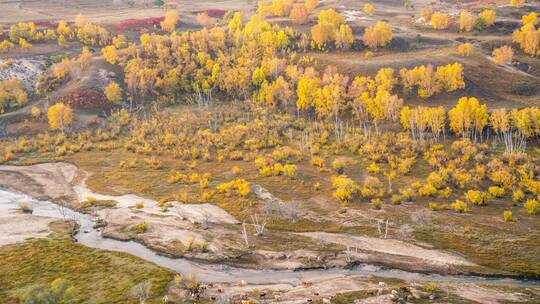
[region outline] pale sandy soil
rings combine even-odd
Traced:
[[[373,252],[398,256],[410,257],[420,259],[427,264],[439,266],[447,266],[451,265],[460,266],[475,266],[475,264],[470,262],[463,258],[458,256],[432,249],[426,249],[416,245],[398,240],[390,239],[375,238],[366,236],[359,236],[318,232],[313,232],[309,233],[300,233],[300,235],[311,237],[321,241],[340,244],[346,246],[350,246],[352,251],[359,250],[363,252]]]
[[[69,204],[73,206],[77,202],[77,196],[73,188],[76,183],[78,168],[74,165],[66,163],[45,163],[28,166],[20,166],[0,165],[0,186],[17,191],[17,192],[24,193],[34,198],[53,201],[59,203]]]
[[[48,236],[51,232],[49,224],[56,219],[46,217],[34,216],[30,214],[25,214],[17,210],[0,210],[0,246],[18,243],[22,242],[30,238],[43,238]]]
[[[475,303],[487,304],[506,303],[510,302],[513,303],[521,303],[525,302],[528,298],[524,295],[519,293],[503,292],[494,288],[490,288],[476,284],[443,284],[444,288],[454,293],[459,295],[463,298]]]

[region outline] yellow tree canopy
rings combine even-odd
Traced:
[[[72,110],[69,106],[62,103],[58,103],[50,107],[49,107],[47,115],[49,124],[52,130],[62,130],[66,127],[70,126],[72,122],[73,116]]]

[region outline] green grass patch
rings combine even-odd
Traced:
[[[55,237],[57,238],[35,240],[23,244],[1,247],[0,252],[0,296],[2,303],[18,303],[19,297],[33,287],[49,284],[56,279],[61,278],[66,280],[77,289],[72,303],[137,303],[130,295],[131,288],[137,284],[146,281],[151,281],[153,298],[149,303],[159,303],[159,299],[166,294],[169,283],[173,278],[173,272],[127,254],[98,250],[76,243],[65,237]],[[67,230],[65,226],[56,223],[54,229],[59,234]]]

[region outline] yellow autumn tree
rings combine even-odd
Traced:
[[[15,48],[15,45],[11,42],[7,40],[3,40],[5,41],[0,42],[0,53],[8,52],[9,51]]]
[[[179,19],[178,15],[176,11],[169,11],[165,14],[165,18],[160,24],[161,28],[166,31],[171,32],[175,31],[176,26],[179,21]]]
[[[465,87],[463,72],[463,66],[459,63],[455,62],[455,63],[437,67],[436,75],[436,79],[439,86],[447,92],[451,92]]]
[[[319,0],[305,0],[304,4],[308,12],[312,12],[319,4]]]
[[[36,120],[40,118],[41,114],[41,110],[35,106],[31,108],[31,114],[32,118],[34,118]]]
[[[280,17],[289,15],[292,7],[293,1],[291,0],[272,0],[271,6],[272,10],[274,16]]]
[[[392,39],[393,34],[391,29],[388,23],[382,21],[378,21],[375,25],[370,27],[366,28],[363,37],[364,44],[371,48],[383,47],[387,45]]]
[[[526,0],[510,0],[510,5],[513,7],[519,8],[523,6]]]
[[[336,39],[335,43],[337,48],[345,49],[349,49],[352,45],[354,41],[352,30],[349,25],[343,24],[336,33]]]
[[[433,10],[431,6],[429,6],[421,9],[420,14],[423,19],[427,22],[430,21],[433,14]]]
[[[474,49],[473,45],[470,43],[465,43],[458,46],[458,54],[463,57],[467,57],[471,55],[473,53]]]
[[[476,22],[476,16],[469,12],[465,10],[461,12],[460,17],[460,31],[469,32],[473,29]]]
[[[63,130],[71,125],[73,117],[72,109],[67,105],[63,103],[58,103],[48,108],[47,114],[49,125],[52,130]]]
[[[522,17],[522,22],[523,24],[521,28],[517,30],[515,30],[512,36],[512,41],[520,46],[522,50],[526,53],[534,56],[535,55],[540,54],[540,29],[536,29],[536,25],[538,21],[537,13],[533,12],[529,14]]]
[[[83,47],[82,51],[78,59],[78,62],[80,66],[81,70],[83,70],[83,71],[87,69],[90,63],[90,61],[92,57],[92,55],[88,47]]]
[[[60,20],[57,26],[56,33],[57,31],[58,36],[62,36],[66,38],[70,38],[73,36],[73,32],[68,25],[66,21],[62,20]]]
[[[327,23],[318,24],[314,25],[311,29],[311,34],[314,46],[320,49],[324,47],[328,43],[335,40],[336,31],[335,27],[331,24]]]
[[[112,64],[116,64],[117,62],[117,57],[118,59],[116,47],[114,45],[110,45],[101,49],[102,54],[104,58],[108,63]]]
[[[114,104],[119,104],[121,100],[122,96],[122,91],[119,85],[115,82],[110,82],[112,83],[108,84],[104,91],[104,93],[108,101]]]
[[[309,13],[305,5],[301,4],[295,4],[291,10],[290,16],[289,17],[294,23],[299,24],[303,24],[307,22],[308,21]]]
[[[374,12],[374,6],[370,3],[366,3],[363,8],[363,10],[367,15],[372,16]]]
[[[458,100],[457,105],[448,112],[449,123],[450,129],[456,133],[456,135],[476,141],[488,122],[489,116],[487,112],[487,107],[485,104],[481,105],[477,99],[473,97],[469,98],[467,97],[463,97]]]
[[[495,64],[508,64],[512,63],[513,55],[513,51],[511,47],[509,46],[502,46],[502,47],[494,49],[492,53],[492,59]]]
[[[497,16],[497,15],[496,11],[488,9],[484,10],[479,13],[479,17],[484,23],[486,27],[489,27],[495,24]]]
[[[435,12],[431,17],[431,24],[434,29],[440,30],[447,29],[450,24],[449,16],[441,12]]]
[[[512,36],[512,41],[518,44],[524,52],[531,55],[537,55],[540,51],[540,29],[536,29],[533,24],[525,24],[522,28],[515,31]]]
[[[536,12],[532,12],[527,15],[522,16],[522,25],[532,24],[534,26],[538,24],[538,16]]]
[[[205,12],[200,12],[202,13],[198,13],[196,17],[196,20],[198,24],[204,27],[210,27],[216,23],[216,19],[211,17]]]
[[[332,9],[325,9],[327,10],[322,10],[319,12],[318,19],[318,24],[324,24],[326,23],[331,24],[336,28],[345,23],[344,17],[342,16],[334,10]]]
[[[66,48],[67,43],[66,39],[64,35],[59,35],[58,38],[58,46],[61,48]]]
[[[312,107],[317,99],[319,98],[321,92],[319,86],[320,80],[317,78],[310,77],[306,75],[300,77],[297,86],[297,107],[298,111],[304,111]]]

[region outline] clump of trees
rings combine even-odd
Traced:
[[[370,27],[366,28],[363,37],[364,44],[371,48],[384,47],[392,40],[392,31],[388,23],[382,21],[378,21],[375,25]]]
[[[23,106],[28,103],[28,96],[18,79],[13,78],[6,80],[0,81],[0,114]]]
[[[344,17],[339,14],[333,9],[328,9],[326,10],[321,10],[318,15],[317,24],[312,27],[311,30],[312,41],[311,46],[314,48],[323,49],[327,47],[330,43],[334,43],[337,48],[349,48],[354,41],[352,30],[345,22]]]
[[[512,36],[512,41],[520,46],[522,50],[526,53],[530,55],[540,55],[540,29],[535,28],[538,23],[537,15],[534,11],[529,14],[522,17],[522,28],[515,30]]]
[[[47,114],[48,120],[51,130],[59,130],[63,131],[71,125],[73,118],[73,114],[72,110],[70,106],[63,103],[58,103],[48,108]]]

